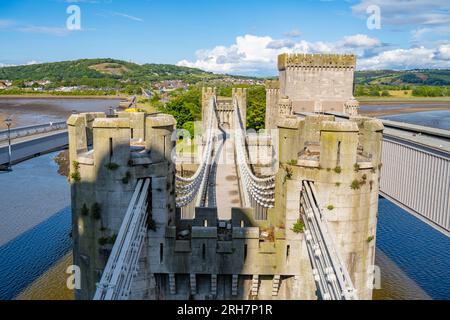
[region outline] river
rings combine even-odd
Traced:
[[[65,285],[67,277],[66,269],[72,262],[71,254],[72,250],[70,206],[70,192],[67,179],[57,173],[58,167],[53,159],[58,154],[55,153],[38,157],[17,165],[12,173],[0,173],[0,202],[2,206],[0,212],[0,293],[0,299],[73,299],[73,294]],[[374,290],[374,299],[450,299],[450,239],[446,237],[385,199],[380,199],[377,239],[376,263],[381,269],[381,289]],[[424,115],[420,113],[388,117],[394,120],[420,124],[427,123],[445,129],[449,122],[439,120],[450,116],[450,111],[433,111]],[[108,107],[110,100],[100,106]]]
[[[75,98],[8,98],[0,97],[0,130],[7,128],[2,120],[8,117],[13,119],[13,127],[18,127],[53,122],[64,121],[74,112],[109,112],[110,107],[114,108],[118,107],[120,99],[97,99]]]

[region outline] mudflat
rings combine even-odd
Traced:
[[[398,101],[391,101],[387,100],[383,101],[379,100],[380,101],[366,101],[361,103],[360,114],[364,116],[377,117],[392,115],[412,113],[420,112],[433,111],[450,110],[450,101],[435,101],[437,100],[423,101],[408,100]]]
[[[89,97],[85,98],[78,97],[74,98],[61,97],[57,98],[47,98],[39,97],[27,98],[19,97],[21,98],[2,97],[0,100],[0,130],[7,129],[4,120],[9,116],[13,121],[12,127],[24,126],[48,123],[51,122],[66,121],[69,116],[74,112],[109,112],[109,109],[118,107],[120,99],[101,99]]]

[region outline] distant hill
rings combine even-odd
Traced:
[[[450,86],[450,70],[440,69],[431,69],[427,70],[419,70],[397,71],[388,70],[376,71],[356,71],[356,83],[362,85],[364,84],[369,85],[391,85],[400,86],[409,85],[446,86]]]
[[[77,82],[88,79],[96,79],[111,83],[130,80],[134,83],[144,83],[149,81],[170,80],[183,80],[188,83],[194,83],[202,80],[206,80],[223,78],[225,75],[220,75],[198,69],[165,64],[148,64],[140,65],[119,60],[109,59],[85,59],[81,60],[18,66],[0,68],[0,79],[33,81],[43,80],[73,82]]]
[[[84,85],[98,87],[114,87],[121,86],[127,83],[138,85],[147,84],[151,81],[172,80],[182,80],[188,83],[195,83],[205,80],[221,79],[228,77],[238,79],[257,79],[251,77],[222,75],[197,69],[166,64],[146,64],[142,65],[114,59],[83,59],[81,60],[18,66],[0,68],[0,79],[4,80],[27,81],[48,80],[66,85]],[[373,71],[356,71],[356,81],[357,85],[379,85],[402,86],[407,85],[450,86],[450,70],[430,70],[395,71],[391,70]]]

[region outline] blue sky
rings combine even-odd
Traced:
[[[355,53],[359,56],[358,69],[369,69],[450,68],[450,0],[288,0],[284,1],[254,0],[187,0],[183,1],[141,0],[0,0],[0,66],[90,58],[108,57],[141,63],[169,63],[201,68],[209,71],[242,74],[266,75],[275,74],[276,56],[282,52],[318,52]],[[81,14],[81,30],[67,30],[66,21],[69,17],[66,11],[70,5],[79,6]],[[380,10],[380,29],[368,28],[367,21],[373,17],[367,8],[374,5]]]

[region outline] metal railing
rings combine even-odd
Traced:
[[[177,208],[185,207],[194,201],[195,201],[197,207],[201,207],[205,205],[205,196],[207,187],[207,183],[211,165],[214,145],[216,138],[215,130],[217,121],[215,115],[216,100],[212,99],[210,103],[210,108],[208,122],[208,128],[206,128],[207,134],[206,143],[206,147],[198,168],[194,175],[188,178],[176,176],[176,189],[177,193],[176,204]]]
[[[358,299],[355,289],[346,267],[339,257],[339,255],[335,248],[334,242],[327,227],[327,223],[323,218],[322,213],[319,207],[316,195],[316,191],[313,183],[309,181],[303,181],[300,202],[300,213],[303,218],[305,229],[306,242],[314,277],[320,298],[326,300],[354,300]]]
[[[55,123],[50,123],[38,125],[29,126],[14,128],[10,130],[11,139],[15,139],[28,136],[50,132],[54,131],[67,129],[67,122],[53,122]],[[8,141],[8,130],[0,131],[0,142]]]
[[[246,141],[246,136],[244,126],[240,112],[239,106],[236,99],[234,102],[234,120],[236,125],[235,132],[235,144],[236,158],[239,175],[243,182],[243,198],[244,206],[249,207],[261,207],[266,209],[274,207],[275,199],[274,192],[275,194],[275,176],[271,176],[266,178],[260,178],[254,175],[251,168],[249,159],[245,145]]]
[[[147,227],[147,219],[148,213],[147,208],[148,204],[147,201],[151,183],[151,179],[139,180],[126,213],[118,235],[100,281],[97,285],[97,290],[93,300],[126,300],[130,297],[132,281],[136,275],[138,270],[138,262],[145,239]]]

